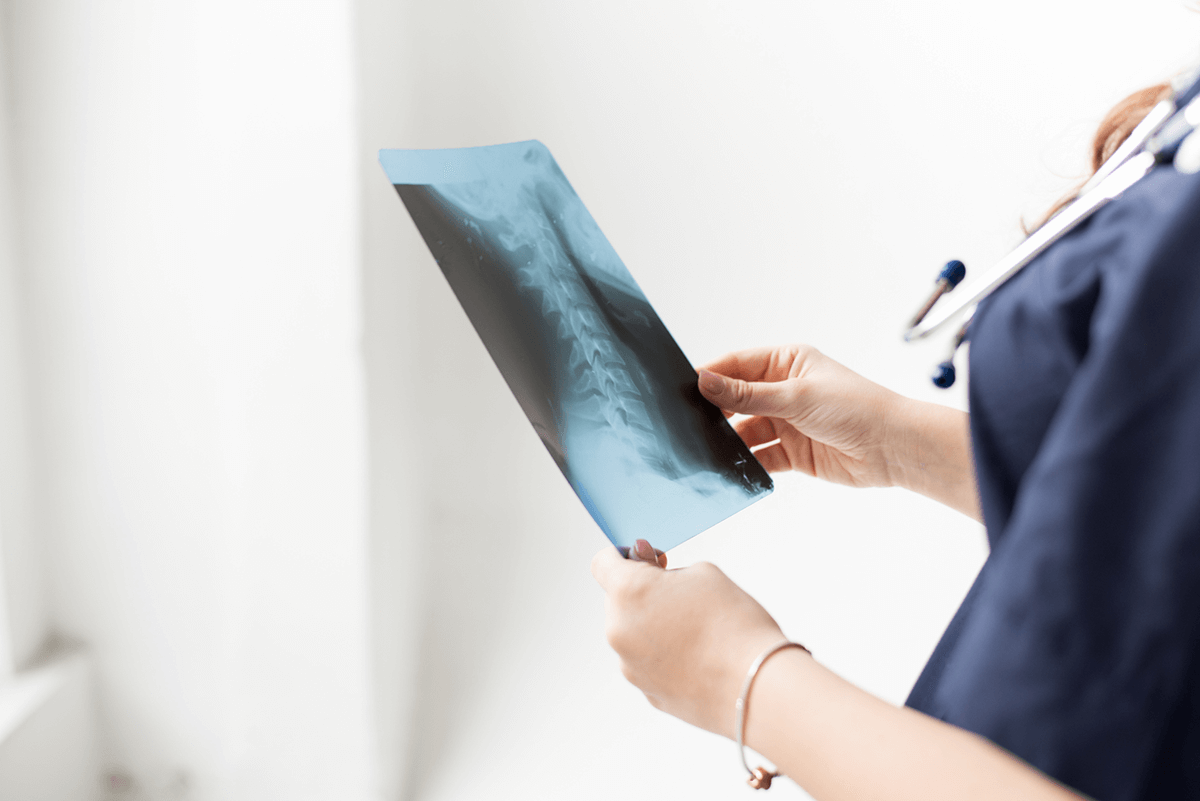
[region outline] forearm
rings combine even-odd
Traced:
[[[934,404],[900,397],[889,416],[886,443],[886,459],[893,485],[903,487],[945,504],[977,520],[982,520],[970,443],[969,416],[964,412]]]
[[[787,649],[770,658],[758,674],[748,706],[746,743],[767,757],[819,801],[935,801],[942,799],[1057,801],[1082,798],[981,737],[906,708],[893,707],[834,675],[803,652]]]

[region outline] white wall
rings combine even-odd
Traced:
[[[364,405],[361,360],[353,22],[349,2],[14,0],[12,6],[20,199],[25,208],[31,353],[37,393],[42,525],[49,551],[52,620],[57,630],[93,646],[106,765],[131,774],[138,798],[266,799],[375,798],[369,681]]]
[[[27,664],[44,644],[48,626],[41,545],[35,532],[29,441],[30,416],[26,367],[25,311],[20,301],[24,291],[19,247],[20,213],[13,186],[12,122],[9,102],[11,71],[7,4],[0,4],[0,680]]]
[[[539,138],[547,143],[687,353],[697,362],[746,345],[802,339],[905,393],[963,404],[963,387],[939,396],[926,381],[940,348],[900,346],[898,329],[948,257],[979,269],[1018,238],[1018,217],[1042,209],[1080,168],[1082,144],[1108,105],[1195,56],[1198,18],[1175,1],[1065,0],[987,7],[941,0],[823,4],[776,0],[638,2],[253,0],[9,0],[19,263],[0,229],[0,302],[24,306],[34,429],[33,524],[47,552],[49,618],[55,632],[88,642],[94,655],[104,764],[135,779],[124,799],[722,798],[741,791],[732,745],[656,713],[622,680],[602,637],[601,598],[586,568],[604,542],[520,413],[373,159],[378,147],[445,147]],[[892,491],[854,492],[785,476],[773,497],[673,552],[676,564],[715,559],[825,662],[885,698],[901,700],[984,556],[981,531],[958,515]]]
[[[550,148],[685,350],[697,362],[743,346],[801,339],[901,392],[962,405],[963,387],[941,395],[927,381],[943,346],[903,347],[898,332],[946,259],[959,258],[979,270],[1019,239],[1019,218],[1044,209],[1082,171],[1084,143],[1105,111],[1128,92],[1162,78],[1197,56],[1198,18],[1177,1],[1016,0],[991,6],[942,0],[913,2],[811,3],[777,0],[570,3],[530,0],[496,3],[442,0],[410,4],[409,27],[390,32],[407,61],[403,83],[364,85],[364,107],[405,108],[364,147],[450,147],[539,138]],[[523,418],[395,198],[395,232],[368,233],[390,252],[410,297],[392,297],[392,312],[414,310],[415,363],[406,373],[420,400],[409,436],[422,472],[428,612],[412,786],[418,798],[725,798],[741,781],[731,745],[661,716],[620,678],[602,637],[600,596],[587,573],[588,558],[604,544]],[[956,514],[893,491],[855,492],[785,476],[773,497],[676,550],[676,563],[714,559],[827,664],[889,700],[901,701],[985,555],[980,529]],[[392,4],[369,0],[359,5],[368,29]]]
[[[438,479],[429,475],[421,436],[422,419],[437,401],[419,369],[417,323],[422,316],[421,270],[407,269],[407,262],[418,263],[421,248],[397,222],[398,198],[379,167],[376,154],[379,144],[416,124],[409,99],[415,87],[404,42],[411,2],[356,3],[356,67],[360,101],[357,164],[361,198],[363,351],[366,361],[367,395],[370,583],[373,681],[378,782],[381,799],[407,799],[412,770],[417,761],[414,748],[428,732],[414,735],[413,723],[419,698],[428,696],[428,684],[421,675],[422,647],[430,622],[425,615],[434,604],[429,580],[439,572],[436,549],[426,501],[426,484]]]

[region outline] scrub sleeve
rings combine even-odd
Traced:
[[[1200,350],[1200,176],[1185,177],[1163,166],[1052,248],[982,305],[970,331],[972,439],[991,554],[909,698],[909,705],[986,737],[1059,780],[1101,801],[1200,797]]]

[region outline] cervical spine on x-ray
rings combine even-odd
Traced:
[[[673,546],[771,492],[771,481],[718,411],[701,398],[695,386],[695,372],[546,149],[536,142],[456,151],[384,151],[390,177],[451,286],[522,407],[579,497],[611,540],[622,548],[643,537],[665,549]],[[468,179],[405,183],[405,171],[430,175],[430,164]]]

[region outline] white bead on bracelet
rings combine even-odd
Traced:
[[[749,774],[748,783],[753,789],[769,789],[773,779],[781,775],[778,771],[770,771],[761,766],[756,770],[752,770],[746,760],[744,740],[746,714],[750,689],[759,671],[768,658],[781,650],[794,647],[811,654],[807,648],[796,642],[784,640],[763,651],[753,662],[748,670],[735,706],[736,717],[735,726],[739,756],[744,767]]]

